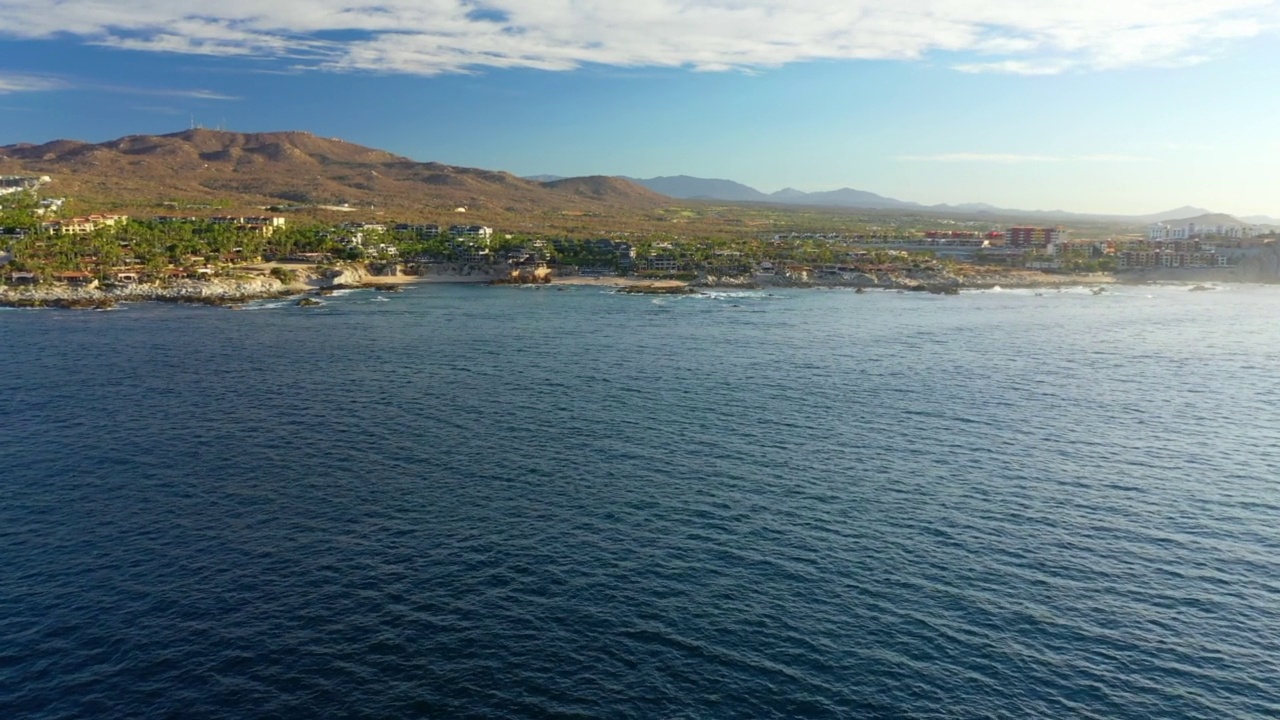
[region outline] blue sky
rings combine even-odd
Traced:
[[[241,131],[303,129],[428,160],[532,174],[690,175],[731,178],[764,190],[854,187],[921,203],[983,202],[1021,208],[1145,214],[1189,203],[1229,213],[1280,215],[1273,173],[1279,159],[1280,0],[1020,0],[632,0],[620,8],[602,0],[390,0],[373,6],[326,0],[196,2],[192,0],[0,0],[0,144],[68,138],[99,141],[127,134],[176,132],[192,122]]]

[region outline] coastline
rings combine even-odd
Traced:
[[[1073,274],[1050,274],[1032,270],[970,271],[964,272],[851,273],[839,276],[803,274],[749,275],[722,275],[704,274],[693,280],[650,279],[635,277],[619,277],[583,276],[553,277],[552,284],[628,288],[651,288],[658,291],[684,287],[716,289],[779,288],[854,288],[900,290],[989,289],[994,287],[1015,288],[1032,288],[1114,284],[1122,281],[1110,273]]]
[[[567,285],[622,288],[637,287],[648,287],[671,288],[688,287],[691,282],[678,280],[655,280],[633,277],[574,276],[562,277],[555,276],[551,280],[552,285]]]
[[[265,299],[295,297],[341,288],[391,286],[406,284],[419,279],[413,276],[382,276],[370,274],[367,267],[355,264],[324,268],[274,263],[241,266],[234,275],[199,280],[185,279],[163,283],[139,283],[84,287],[64,284],[49,284],[0,287],[0,306],[27,308],[109,309],[122,302],[161,302],[229,306]],[[272,273],[275,268],[284,268],[294,273],[294,279],[288,283]]]
[[[962,290],[990,289],[995,287],[1010,288],[1041,288],[1108,285],[1119,281],[1111,273],[1065,274],[1051,274],[1038,271],[1017,269],[999,270],[971,267],[964,267],[956,271],[938,270],[896,272],[854,273],[835,275],[822,275],[806,273],[742,276],[704,276],[694,282],[694,286],[716,288],[844,288],[860,290],[882,289],[931,292],[937,294],[954,294]]]
[[[393,288],[414,284],[488,284],[509,277],[509,269],[504,266],[494,266],[451,263],[425,266],[422,274],[378,274],[372,270],[373,263],[353,262],[326,266],[281,262],[262,262],[235,267],[233,274],[205,279],[185,279],[161,283],[143,283],[82,286],[55,284],[0,286],[0,307],[28,308],[109,309],[122,302],[164,302],[235,307],[251,301],[279,298],[302,298],[341,289],[364,288]],[[286,271],[293,279],[285,282],[280,271]]]
[[[303,298],[340,289],[364,288],[393,290],[411,284],[497,284],[510,275],[504,266],[446,264],[427,266],[424,274],[375,275],[364,262],[325,267],[272,262],[241,266],[235,275],[200,280],[186,279],[163,284],[138,284],[86,287],[58,284],[0,287],[0,306],[26,308],[108,309],[122,302],[163,302],[228,306],[233,307],[257,300],[280,298]],[[1190,285],[1205,282],[1250,282],[1231,273],[1127,273],[1055,274],[1032,270],[965,267],[949,271],[853,273],[836,276],[806,274],[723,276],[704,274],[693,280],[656,279],[613,276],[552,276],[551,285],[615,288],[624,293],[671,295],[719,289],[811,289],[898,290],[952,295],[964,290],[1061,288],[1153,283]],[[280,268],[294,275],[291,283],[281,280]]]

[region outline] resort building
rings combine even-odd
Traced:
[[[227,216],[215,216],[208,218],[208,222],[218,225],[231,225],[237,229],[252,232],[262,237],[270,237],[276,229],[284,227],[287,223],[286,218],[277,216],[247,216],[243,217]]]
[[[1144,249],[1135,249],[1116,253],[1118,269],[1163,268],[1201,268],[1228,267],[1230,263],[1227,256],[1211,251],[1185,252]]]
[[[440,235],[441,229],[439,225],[435,224],[414,224],[403,223],[393,226],[394,232],[411,233],[420,238],[436,237]]]
[[[1047,248],[1048,253],[1055,256],[1071,255],[1088,257],[1093,258],[1100,257],[1114,253],[1114,244],[1104,241],[1082,240],[1066,240],[1050,244]]]
[[[1004,237],[1006,246],[1014,248],[1044,248],[1052,244],[1061,242],[1066,239],[1068,231],[1060,227],[1055,228],[1013,227],[1005,230]]]
[[[95,215],[76,217],[42,223],[41,229],[48,233],[62,235],[79,235],[88,234],[101,227],[110,227],[126,223],[129,218],[124,215]]]
[[[494,232],[492,228],[485,226],[473,225],[469,226],[459,225],[454,225],[449,228],[450,234],[454,237],[466,237],[487,240],[491,239]]]
[[[462,243],[454,243],[453,250],[459,262],[474,264],[490,264],[495,257],[487,247],[476,243]]]
[[[341,227],[346,230],[361,233],[385,233],[387,229],[385,225],[381,224],[360,222],[344,223]]]
[[[680,270],[680,263],[678,259],[672,255],[662,254],[656,254],[644,258],[641,264],[641,269],[646,271],[663,272],[673,272]]]
[[[1177,221],[1154,223],[1146,227],[1146,237],[1148,241],[1183,240],[1209,236],[1231,238],[1247,238],[1256,236],[1261,231],[1258,226],[1248,224],[1227,215],[1213,214]]]

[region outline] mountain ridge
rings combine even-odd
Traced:
[[[598,180],[567,189],[521,178],[506,172],[417,161],[394,153],[302,131],[240,133],[200,129],[160,135],[130,135],[98,143],[62,139],[41,144],[19,143],[0,147],[0,175],[35,173],[54,176],[58,193],[100,204],[154,206],[160,199],[201,206],[357,205],[387,209],[406,215],[451,211],[459,207],[487,210],[493,213],[592,212],[647,210],[669,204],[670,200],[623,179]]]
[[[884,210],[911,210],[1025,218],[1029,221],[1078,220],[1127,222],[1144,224],[1188,219],[1213,214],[1210,210],[1189,206],[1143,215],[1129,215],[1073,212],[1064,210],[1025,210],[1000,207],[985,203],[940,204],[929,205],[887,197],[871,192],[847,187],[829,191],[806,192],[788,188],[767,194],[749,186],[732,180],[704,178],[681,175],[650,178],[627,178],[640,185],[679,199],[716,200],[738,202],[758,202],[791,205]],[[1251,216],[1238,219],[1245,224],[1280,225],[1280,220],[1266,216]]]
[[[1114,215],[1002,208],[984,203],[923,205],[849,187],[809,193],[789,187],[769,194],[733,180],[701,178],[685,175],[638,178],[619,176],[566,177],[547,175],[522,178],[507,172],[418,161],[394,153],[304,131],[240,132],[191,129],[162,135],[135,134],[97,143],[66,139],[0,146],[0,175],[47,173],[55,178],[58,193],[110,207],[155,206],[160,200],[203,207],[239,207],[359,205],[411,216],[471,208],[498,214],[596,214],[655,210],[670,203],[670,198],[817,207],[945,213],[1046,223],[1071,220],[1146,223],[1190,219],[1212,213],[1193,205],[1147,215]],[[1242,222],[1280,226],[1275,218],[1257,215],[1241,218]]]

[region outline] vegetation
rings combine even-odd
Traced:
[[[297,272],[287,268],[279,267],[275,267],[270,270],[270,275],[275,278],[283,284],[288,285],[297,281],[298,277]]]
[[[508,224],[509,231],[481,240],[451,237],[447,232],[350,227],[314,216],[295,216],[271,233],[203,219],[144,219],[96,229],[85,235],[61,235],[42,230],[37,198],[31,192],[2,197],[0,247],[11,254],[8,270],[32,272],[45,281],[58,271],[88,271],[104,282],[123,269],[154,278],[233,270],[234,266],[266,260],[294,260],[323,263],[344,260],[427,262],[525,260],[578,268],[585,272],[610,272],[660,278],[690,278],[700,272],[723,276],[748,274],[767,261],[779,266],[839,266],[866,270],[927,271],[954,268],[922,247],[923,231],[943,228],[978,235],[1006,225],[990,220],[956,220],[920,212],[852,211],[743,204],[682,203],[671,207],[571,214],[546,210],[522,215]],[[1101,272],[1115,270],[1115,259],[1087,246],[1062,256],[1028,255],[1025,259],[1057,263],[1064,272]],[[297,275],[281,267],[270,272],[283,283],[291,283]],[[988,260],[1008,266],[1023,261],[997,252]],[[439,215],[434,224],[445,228],[462,220],[456,215]],[[75,208],[85,213],[102,208]]]
[[[36,213],[38,206],[38,198],[34,191],[8,194],[0,197],[0,228],[15,229],[29,231],[33,231],[39,227],[39,220]]]

